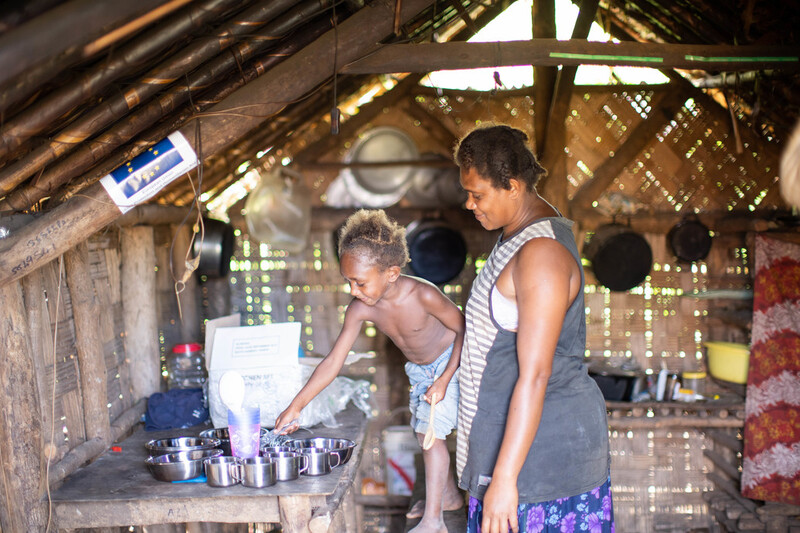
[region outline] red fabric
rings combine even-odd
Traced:
[[[756,239],[753,327],[746,404],[742,482],[742,495],[752,499],[800,505],[800,245],[758,235]]]

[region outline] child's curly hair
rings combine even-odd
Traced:
[[[346,253],[361,254],[366,257],[382,270],[393,266],[404,267],[409,261],[409,254],[406,239],[406,230],[388,217],[382,209],[372,210],[361,209],[348,218],[339,233],[339,257]]]

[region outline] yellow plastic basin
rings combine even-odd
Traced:
[[[739,384],[746,384],[749,366],[749,357],[750,353],[749,346],[744,344],[718,341],[710,341],[704,343],[707,350],[708,369],[711,375],[717,379]]]

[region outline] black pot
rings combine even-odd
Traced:
[[[613,291],[627,291],[643,282],[651,270],[652,264],[652,251],[647,241],[640,234],[636,233],[626,226],[618,224],[611,224],[599,227],[584,248],[584,257],[590,261],[592,270],[599,283]]]
[[[609,401],[630,401],[642,391],[646,389],[646,375],[640,371],[626,370],[610,367],[604,364],[596,365],[594,364],[589,366],[588,371],[589,375],[595,380],[604,398]]]
[[[409,266],[412,273],[435,284],[440,284],[448,282],[460,274],[465,264],[467,256],[467,248],[466,243],[461,233],[450,227],[446,223],[436,220],[419,220],[411,223],[407,228],[406,237],[411,261]]]
[[[708,228],[695,217],[687,217],[671,228],[667,235],[667,240],[674,254],[679,261],[689,262],[693,262],[705,259],[709,253],[712,243],[712,238]]]
[[[226,276],[230,270],[230,261],[233,254],[234,240],[234,230],[231,225],[219,220],[204,218],[204,238],[201,242],[198,234],[193,243],[192,252],[195,257],[200,253],[200,259],[197,270],[198,274],[210,277],[219,277]]]

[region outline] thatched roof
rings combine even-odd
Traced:
[[[49,218],[36,232],[67,216],[73,232],[95,231],[118,217],[95,182],[178,129],[182,132],[203,161],[202,182],[179,179],[161,190],[149,203],[191,206],[200,185],[205,204],[219,197],[248,170],[294,160],[307,175],[319,205],[344,148],[387,108],[398,109],[413,125],[420,126],[434,152],[447,155],[453,140],[476,120],[501,119],[526,125],[543,160],[552,167],[548,187],[575,201],[576,212],[590,217],[598,199],[626,174],[637,174],[625,166],[656,156],[669,158],[646,143],[669,134],[661,124],[646,124],[653,105],[699,136],[704,126],[734,158],[719,157],[715,164],[723,173],[764,168],[747,183],[717,186],[724,198],[710,207],[731,210],[730,197],[748,198],[748,207],[784,207],[773,186],[779,151],[798,117],[800,107],[798,22],[800,7],[796,1],[773,2],[704,0],[583,0],[572,41],[554,41],[551,2],[533,2],[534,41],[508,46],[464,42],[506,7],[510,1],[418,0],[328,1],[141,0],[134,3],[42,0],[3,8],[0,14],[0,211],[4,213],[33,212]],[[590,63],[658,66],[674,80],[670,87],[617,87],[616,102],[645,98],[642,112],[610,127],[624,113],[619,106],[586,104],[584,113],[599,116],[614,109],[601,157],[585,146],[586,157],[564,162],[564,154],[580,152],[582,129],[598,126],[575,120],[576,104],[592,93],[569,90],[576,65]],[[653,169],[652,188],[635,175],[625,191],[654,214],[706,209],[714,179],[675,161],[667,169]],[[429,89],[418,84],[421,75],[436,68],[534,63],[537,82],[535,88],[481,95]],[[593,20],[622,42],[616,45],[583,41]],[[482,117],[469,112],[476,104],[516,110],[514,114]],[[339,135],[330,134],[334,101],[342,112]],[[375,98],[356,113],[355,100],[367,100]],[[674,153],[689,154],[690,141]],[[671,173],[669,186],[657,173]],[[652,205],[669,197],[663,210]],[[564,65],[557,85],[556,64]],[[51,253],[67,245],[62,238]],[[716,149],[707,146],[706,161]],[[635,141],[632,131],[647,139]]]

